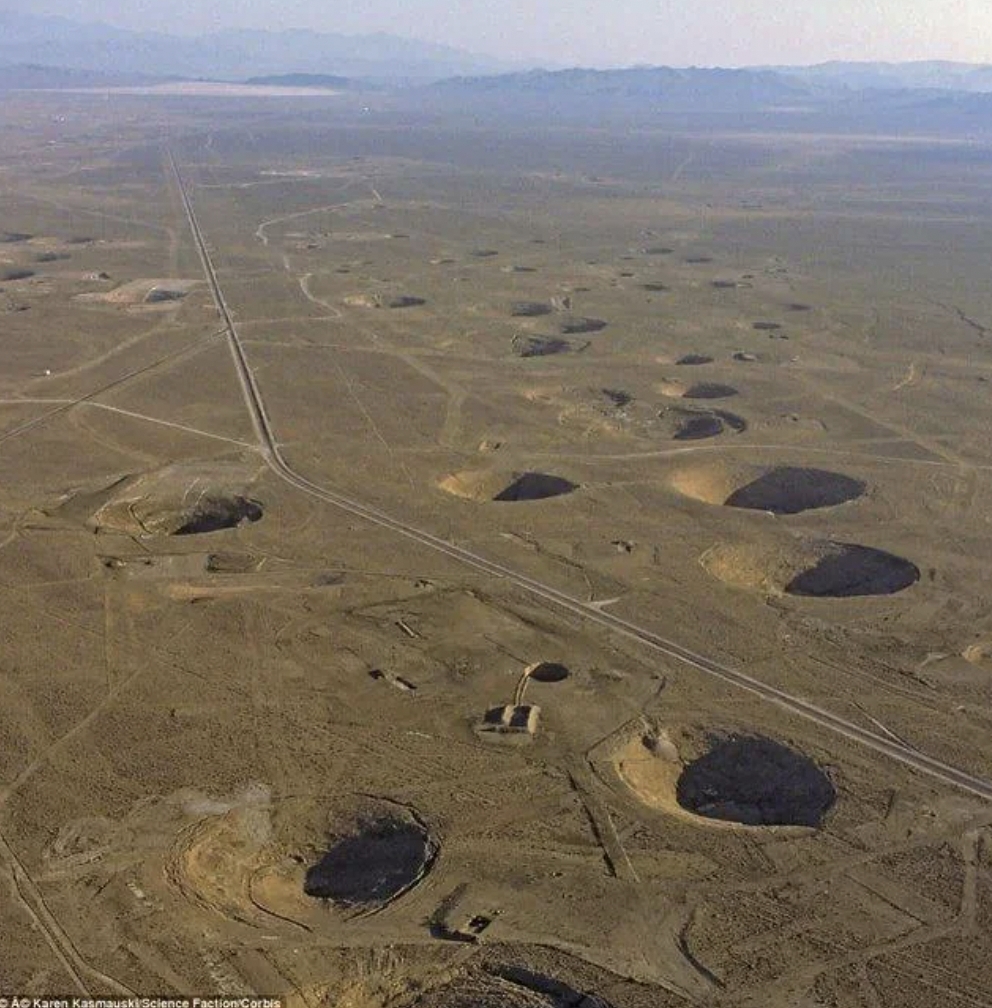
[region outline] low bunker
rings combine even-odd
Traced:
[[[676,798],[681,807],[699,816],[751,826],[769,825],[814,827],[819,825],[836,799],[836,791],[828,776],[809,758],[779,742],[759,736],[733,735],[712,740],[709,751],[683,768],[676,785]]]
[[[430,870],[437,853],[437,845],[420,819],[398,806],[392,810],[359,818],[349,832],[334,839],[320,859],[306,870],[303,885],[304,893],[308,896],[333,902],[344,907],[360,907],[387,903],[413,886]]]

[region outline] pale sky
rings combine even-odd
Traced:
[[[180,0],[21,0],[16,4],[0,0],[0,6],[41,14],[63,14],[77,20],[102,21],[124,27],[193,34],[229,27],[300,28],[350,33],[385,32],[438,42],[506,58],[536,58],[561,63],[595,66],[649,64],[735,66],[774,63],[813,63],[831,59],[882,60],[945,59],[992,63],[992,0],[456,0]]]

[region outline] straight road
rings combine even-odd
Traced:
[[[595,607],[528,576],[378,510],[362,502],[313,483],[290,466],[283,457],[261,393],[219,283],[210,253],[202,232],[184,179],[171,150],[169,158],[199,257],[225,331],[245,402],[250,414],[263,459],[274,474],[288,484],[351,515],[388,530],[453,559],[470,568],[510,583],[542,602],[601,627],[676,662],[758,696],[768,702],[886,756],[915,771],[988,800],[992,800],[992,783],[901,743],[885,735],[868,730],[821,707],[689,649],[655,633]]]

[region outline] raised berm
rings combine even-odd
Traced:
[[[579,489],[579,485],[561,476],[533,471],[518,472],[503,470],[467,470],[447,476],[439,484],[440,489],[455,496],[474,501],[519,502],[541,500],[568,494]]]
[[[758,591],[771,595],[788,595],[821,598],[842,598],[891,595],[909,588],[919,580],[920,572],[916,565],[897,555],[871,547],[828,540],[798,539],[780,543],[720,544],[707,551],[701,558],[701,564],[711,575],[731,586]]]
[[[249,495],[255,472],[237,464],[197,463],[171,466],[119,481],[112,486],[88,521],[98,532],[113,532],[141,536],[192,535],[216,532],[259,521],[264,513],[263,504]]]
[[[707,503],[768,512],[781,515],[797,514],[809,510],[835,506],[858,498],[866,492],[868,486],[864,481],[838,473],[814,468],[787,466],[762,467],[707,464],[681,469],[671,479],[671,486],[685,496]]]
[[[836,800],[836,789],[827,774],[809,757],[778,741],[760,735],[690,731],[674,733],[656,729],[628,736],[614,753],[613,763],[618,775],[638,800],[649,806],[700,824],[728,828],[751,827],[818,827]]]

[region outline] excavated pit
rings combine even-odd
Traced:
[[[819,826],[837,798],[836,790],[826,773],[811,759],[779,742],[759,736],[734,735],[712,740],[709,750],[682,770],[676,785],[676,799],[683,809],[702,817],[752,826]]]
[[[681,357],[675,361],[676,365],[686,366],[705,365],[713,362],[714,358],[708,355],[693,353],[689,353]]]
[[[342,907],[359,907],[387,903],[411,887],[429,871],[437,852],[436,846],[425,826],[411,814],[402,814],[397,811],[359,820],[350,834],[335,839],[320,859],[306,871],[302,888],[307,896],[330,901]]]
[[[724,502],[726,506],[772,512],[776,514],[796,514],[809,510],[835,506],[858,498],[866,492],[868,486],[864,481],[833,472],[811,468],[789,467],[776,467],[731,493]]]
[[[707,503],[768,512],[779,515],[791,515],[822,508],[832,507],[857,499],[866,493],[867,485],[864,481],[835,472],[806,467],[780,466],[764,469],[752,466],[735,467],[717,464],[689,468],[676,473],[672,480],[673,487],[684,495]],[[727,418],[731,414],[719,414]]]
[[[844,598],[891,595],[907,589],[919,580],[920,572],[917,566],[904,558],[872,547],[826,540],[799,539],[773,543],[721,544],[710,549],[701,558],[701,564],[712,576],[733,587],[757,591],[770,595],[786,595],[815,598]]]
[[[35,274],[33,270],[22,268],[12,268],[0,271],[0,282],[12,282],[32,278]]]
[[[198,501],[194,508],[184,516],[185,520],[170,534],[180,536],[211,533],[240,526],[243,523],[254,523],[262,518],[264,512],[261,502],[237,495],[229,497],[206,497]]]

